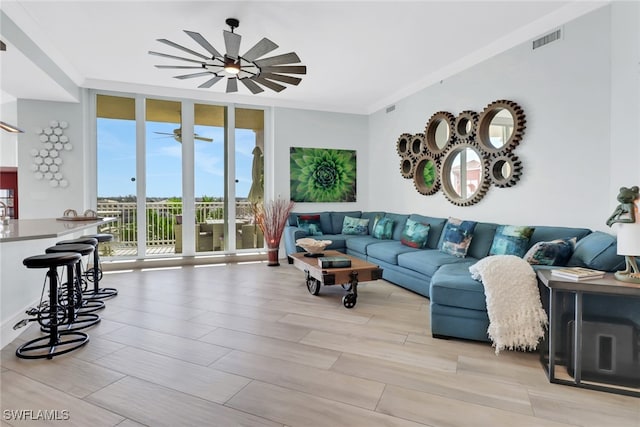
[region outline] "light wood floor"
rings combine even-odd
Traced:
[[[40,334],[34,325],[1,352],[2,425],[153,426],[440,426],[640,426],[640,399],[549,384],[536,354],[505,352],[496,357],[489,344],[431,338],[428,300],[381,280],[359,286],[359,301],[351,311],[341,305],[342,288],[325,286],[316,298],[306,291],[301,272],[286,264],[273,268],[261,263],[253,263],[113,273],[105,275],[102,285],[117,287],[120,295],[108,301],[100,325],[88,330],[92,341],[82,349],[51,360],[22,360],[13,355],[17,344]],[[10,420],[10,410],[67,411],[69,420],[55,422]]]

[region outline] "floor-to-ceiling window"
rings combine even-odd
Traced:
[[[262,201],[264,190],[264,110],[196,103],[186,100],[168,100],[136,96],[126,97],[98,94],[96,98],[96,118],[98,181],[98,209],[101,215],[115,216],[118,220],[107,228],[116,238],[106,255],[138,258],[178,254],[189,255],[203,253],[230,252],[263,247],[263,238],[253,216],[255,206]]]

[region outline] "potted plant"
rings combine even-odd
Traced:
[[[263,202],[265,203],[255,205],[255,214],[256,222],[262,231],[267,245],[268,266],[279,266],[279,247],[283,231],[289,216],[295,205],[295,202],[289,200],[277,199]]]

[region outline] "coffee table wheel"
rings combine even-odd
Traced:
[[[344,296],[343,295],[342,301],[345,308],[353,308],[356,304],[357,298],[355,294],[348,294]]]
[[[342,284],[341,286],[344,290],[349,291],[351,291],[352,287],[352,284],[350,283],[346,283],[348,284]]]
[[[306,284],[309,292],[310,293],[315,296],[319,294],[320,287],[321,285],[320,281],[312,277],[308,277],[306,280]]]

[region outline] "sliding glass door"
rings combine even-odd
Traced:
[[[177,254],[190,255],[262,248],[264,239],[254,222],[253,213],[256,205],[262,202],[264,191],[264,111],[260,109],[237,108],[184,101],[134,97],[122,97],[98,94],[96,100],[97,121],[98,209],[101,215],[115,216],[119,220],[110,230],[116,238],[108,255],[143,258]]]

